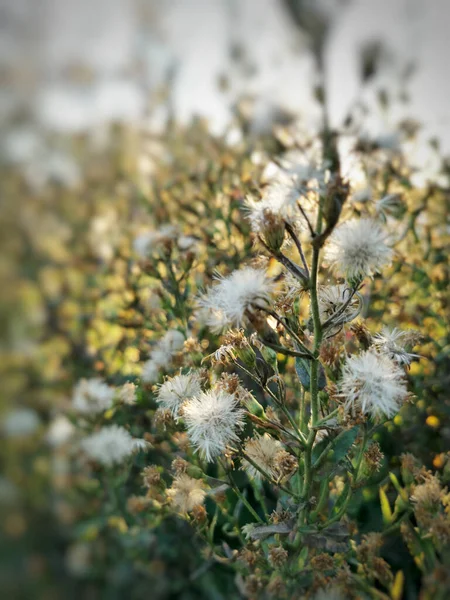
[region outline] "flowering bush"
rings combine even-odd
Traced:
[[[83,592],[125,594],[138,599],[153,590],[155,597],[368,598],[429,597],[448,593],[449,507],[448,403],[442,402],[447,357],[444,318],[446,281],[442,200],[445,190],[435,183],[424,190],[413,187],[412,172],[403,154],[355,139],[350,158],[364,174],[366,188],[358,190],[343,165],[345,156],[338,139],[327,135],[300,136],[294,126],[276,129],[272,139],[247,141],[233,148],[197,127],[171,136],[158,152],[167,159],[152,169],[152,187],[138,166],[104,175],[101,170],[86,177],[86,189],[53,197],[51,185],[41,193],[53,210],[31,201],[17,227],[26,242],[16,256],[25,266],[10,304],[31,305],[36,319],[22,318],[23,336],[11,327],[16,352],[9,354],[7,387],[24,403],[20,410],[7,406],[4,493],[5,505],[24,486],[25,507],[15,506],[5,534],[18,541],[33,536],[42,513],[59,523],[55,537],[66,552],[63,578],[75,577]],[[45,557],[32,573],[35,578],[53,568]],[[23,486],[31,462],[36,477]],[[51,245],[45,236],[49,228],[58,232]],[[33,350],[18,342],[33,339]]]

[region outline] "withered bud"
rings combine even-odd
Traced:
[[[370,476],[379,471],[384,455],[381,450],[378,442],[372,442],[364,454],[364,461],[363,468],[367,476]]]
[[[311,566],[314,571],[328,571],[334,569],[334,561],[333,557],[325,553],[321,553],[316,556],[312,557],[310,562]]]
[[[389,585],[393,579],[393,575],[390,567],[388,563],[383,559],[379,557],[374,557],[372,561],[372,570],[376,578],[385,585]]]
[[[320,351],[320,358],[322,363],[330,367],[334,368],[338,365],[343,354],[345,350],[345,347],[343,343],[343,337],[342,333],[340,333],[328,340],[325,340],[321,346]]]
[[[178,447],[182,452],[186,452],[189,448],[189,440],[188,436],[186,432],[175,432],[173,435],[173,440]]]
[[[189,463],[181,457],[177,457],[172,461],[171,465],[171,469],[176,475],[180,475],[181,474],[186,473],[187,470],[189,466]]]
[[[135,515],[140,513],[147,509],[152,502],[150,498],[143,496],[132,496],[127,499],[127,509],[131,514]]]
[[[358,341],[364,349],[368,349],[372,343],[372,337],[369,331],[365,325],[361,321],[356,323],[352,324],[350,328],[353,333]]]
[[[222,373],[221,378],[216,385],[231,394],[235,394],[238,389],[240,385],[240,380],[238,375],[230,373]]]
[[[259,558],[258,553],[251,548],[243,548],[238,555],[238,560],[242,562],[247,566],[251,568],[255,566]]]
[[[290,511],[283,509],[278,509],[280,510],[276,510],[271,513],[270,518],[271,523],[276,524],[286,521],[292,518],[292,513]]]
[[[272,566],[276,568],[279,568],[285,564],[288,558],[288,552],[281,546],[277,546],[271,548],[269,552],[269,561]]]
[[[256,596],[256,598],[263,587],[263,583],[261,579],[258,575],[251,575],[246,578],[245,583],[245,594],[251,598]]]
[[[284,450],[280,450],[276,455],[274,459],[275,468],[280,474],[280,478],[286,477],[298,468],[298,461],[293,455],[288,452]]]
[[[169,425],[174,424],[174,419],[172,413],[169,409],[158,408],[155,412],[153,419],[155,427],[162,429],[166,429]]]
[[[264,218],[262,235],[266,245],[272,252],[277,253],[283,245],[285,236],[285,224],[282,218],[275,214],[271,211],[266,209],[263,213]]]
[[[205,507],[202,505],[197,505],[193,507],[192,511],[192,515],[195,521],[199,523],[203,523],[206,521],[207,517],[207,513]]]
[[[184,343],[184,351],[189,354],[192,353],[201,353],[202,349],[201,345],[198,340],[192,337],[189,337]]]
[[[270,581],[266,588],[268,593],[274,598],[278,599],[286,595],[286,586],[281,577],[277,576]]]
[[[142,471],[142,476],[144,485],[148,488],[159,485],[161,481],[161,476],[157,466],[151,465],[147,467]]]

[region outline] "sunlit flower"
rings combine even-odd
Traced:
[[[66,443],[73,435],[75,431],[74,425],[70,422],[68,418],[63,415],[59,415],[52,420],[48,428],[46,439],[49,444],[54,447],[58,447]]]
[[[397,328],[391,330],[384,326],[382,330],[373,337],[373,344],[379,351],[385,354],[401,365],[409,365],[414,358],[420,358],[419,355],[407,352],[404,346],[411,345],[417,342],[417,332],[413,331],[403,331]]]
[[[287,179],[282,180],[278,180],[268,185],[263,191],[261,199],[257,200],[251,197],[247,197],[246,202],[246,207],[248,211],[248,217],[253,231],[256,233],[264,234],[268,226],[278,220],[281,224],[284,220],[294,226],[298,222],[301,215],[296,205],[299,194],[291,180]]]
[[[201,393],[200,379],[198,373],[193,371],[187,374],[179,374],[164,382],[158,389],[156,400],[163,408],[169,409],[174,417],[177,415],[180,407],[184,402]]]
[[[84,439],[80,442],[81,449],[86,453],[88,457],[105,466],[110,466],[121,463],[129,456],[135,452],[146,449],[149,445],[146,441],[133,438],[129,432],[123,427],[117,425],[106,426]]]
[[[331,236],[325,250],[325,257],[337,273],[351,279],[358,279],[378,272],[391,261],[392,251],[386,243],[386,234],[378,223],[372,219],[353,219],[338,226]]]
[[[142,259],[148,258],[152,252],[165,242],[170,241],[176,238],[177,231],[175,227],[171,225],[165,225],[159,229],[146,231],[136,236],[133,242],[133,251]]]
[[[81,379],[75,387],[73,394],[72,403],[74,410],[81,414],[87,415],[99,413],[108,410],[112,406],[115,393],[115,389],[104,382],[99,378],[91,378],[89,379]]]
[[[152,350],[149,360],[143,364],[141,376],[144,382],[149,383],[156,382],[162,369],[167,367],[171,364],[173,356],[183,348],[185,340],[184,335],[179,331],[174,329],[168,331],[165,335],[156,345]]]
[[[201,453],[207,461],[211,461],[217,456],[224,451],[227,445],[238,440],[237,430],[243,427],[244,410],[239,408],[237,398],[221,389],[203,392],[183,405],[183,415],[191,442]]]
[[[373,350],[368,350],[359,355],[351,356],[344,365],[341,380],[339,386],[339,391],[345,402],[345,409],[353,414],[359,411],[372,417],[383,417],[391,418],[400,408],[407,395],[407,391],[403,371],[397,364],[388,357]]]
[[[357,293],[352,296],[352,291],[347,285],[341,284],[332,286],[323,286],[319,288],[318,294],[318,298],[320,317],[322,324],[331,321],[326,331],[326,336],[329,337],[336,334],[342,327],[342,325],[351,321],[357,317],[361,309],[362,300],[360,295]]]
[[[255,307],[263,307],[267,305],[274,287],[273,282],[263,270],[250,267],[245,267],[224,278],[220,278],[217,284],[211,287],[199,300],[199,304],[204,310],[206,324],[215,332],[220,332],[226,327],[236,327],[243,324],[247,311],[251,312]]]
[[[275,458],[277,454],[282,448],[281,443],[270,436],[266,432],[263,436],[259,435],[245,441],[244,453],[263,471],[275,479],[276,478],[275,467]],[[247,460],[243,460],[243,466],[250,476],[256,478],[261,478],[261,472]]]
[[[180,474],[173,480],[172,487],[167,490],[167,495],[172,501],[175,507],[182,513],[187,513],[192,511],[195,507],[203,504],[206,493],[204,482],[200,479],[195,479],[190,477],[186,474]]]
[[[287,474],[286,469],[282,468],[286,465],[286,459],[291,456],[283,447],[281,443],[266,433],[263,435],[259,435],[247,440],[244,447],[244,451],[247,456],[252,462],[248,460],[243,460],[243,466],[250,476],[258,479],[262,476],[261,471],[257,467],[270,476],[272,479],[277,480]],[[290,461],[288,472],[292,472],[292,468],[297,466]]]
[[[123,403],[128,405],[132,405],[136,403],[136,385],[131,382],[127,382],[121,387],[119,394],[119,398]]]

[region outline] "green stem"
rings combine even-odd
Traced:
[[[241,501],[250,513],[259,523],[264,524],[264,522],[251,505],[246,498],[241,492],[235,482],[231,474],[231,472],[226,470],[227,475],[229,479],[230,485],[236,495]]]

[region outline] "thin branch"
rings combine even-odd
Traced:
[[[309,269],[306,261],[301,243],[299,239],[291,225],[287,222],[285,222],[285,225],[286,229],[294,242],[295,245],[298,251],[300,256],[306,273],[309,279]]]
[[[316,234],[312,226],[306,213],[301,205],[300,201],[298,199],[297,201],[297,205],[302,214],[305,219],[312,238],[314,239],[315,238]]]

